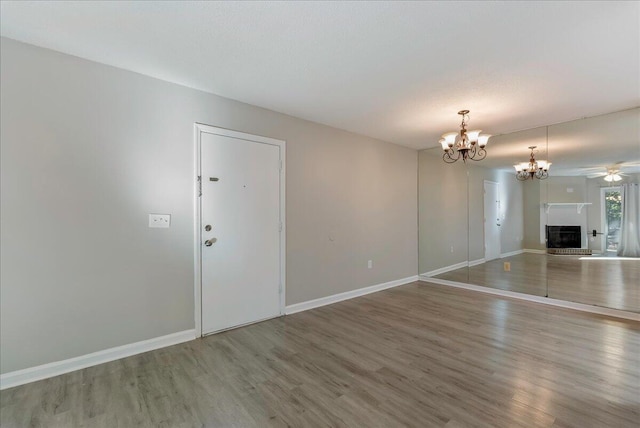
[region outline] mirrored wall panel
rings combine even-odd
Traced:
[[[485,160],[463,164],[446,164],[438,158],[442,151],[437,149],[421,151],[419,165],[420,270],[423,278],[430,277],[640,313],[640,233],[637,226],[639,217],[634,200],[640,199],[640,108],[630,110],[493,137],[487,147],[488,154]],[[467,244],[466,258],[459,252],[456,258],[443,256],[453,241]],[[451,231],[449,222],[465,223],[459,214],[466,209],[466,239],[460,236],[462,228]],[[460,192],[464,186],[466,202],[454,197],[450,193]]]
[[[470,268],[469,283],[539,296],[547,296],[547,269],[545,255],[545,236],[546,213],[543,206],[547,201],[547,184],[549,168],[530,170],[529,163],[540,166],[548,160],[546,127],[519,132],[517,136],[497,136],[491,141],[490,157],[473,168],[469,180],[471,203],[477,209],[470,211],[472,225],[470,231],[474,244],[474,265]],[[515,165],[519,165],[520,173],[516,173]]]
[[[568,243],[548,257],[548,297],[636,312],[640,312],[640,239],[638,206],[640,174],[640,108],[627,111],[554,125],[550,127],[549,155],[554,161],[554,173],[549,180],[548,226],[563,233],[562,238]],[[627,190],[627,199],[623,201],[623,192]],[[624,252],[623,241],[629,244]],[[626,207],[626,222],[622,217]],[[576,254],[571,254],[577,246]]]

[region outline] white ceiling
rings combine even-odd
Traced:
[[[365,135],[416,148],[435,147],[440,134],[458,128],[458,109],[471,109],[471,127],[499,134],[640,106],[640,2],[200,2],[141,1],[137,2],[53,2],[1,1],[0,8],[2,36],[60,51]]]

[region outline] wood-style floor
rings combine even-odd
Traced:
[[[443,286],[418,282],[386,291],[254,325],[0,392],[2,427],[196,427],[500,427],[638,427],[640,423],[640,324]]]
[[[586,261],[584,256],[563,256],[526,253],[492,261],[467,268],[462,268],[436,276],[437,278],[540,296],[547,296],[551,298],[635,312],[640,312],[640,260],[634,259],[623,260],[614,258],[604,260],[592,258]],[[511,262],[511,271],[504,272],[504,262]]]

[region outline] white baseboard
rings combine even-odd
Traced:
[[[534,249],[522,249],[523,253],[541,254],[547,254],[547,252],[546,250]]]
[[[327,305],[354,298],[362,296],[413,282],[418,281],[418,275],[413,276],[376,285],[375,285],[337,294],[291,305],[286,306],[285,310],[285,314],[288,315]]]
[[[485,258],[481,258],[481,259],[474,260],[470,262],[469,262],[468,266],[470,267],[479,265],[485,263]]]
[[[640,321],[640,313],[629,312],[627,311],[561,300],[540,296],[531,295],[512,291],[498,289],[446,280],[421,276],[420,280],[425,282],[449,286],[488,294],[528,301],[586,312],[629,320]]]
[[[467,267],[469,262],[465,261],[459,263],[430,271],[420,274],[421,277],[430,277],[442,274],[451,271],[466,267]]]
[[[480,259],[474,260],[470,262],[466,261],[447,266],[430,271],[423,273],[418,276],[422,277],[430,277],[439,275],[448,272],[462,268],[475,266],[482,264],[486,262],[485,257]]]
[[[500,255],[500,258],[503,258],[510,257],[522,254],[526,251],[522,249],[513,251],[509,252],[503,253]]]
[[[193,340],[196,338],[194,329],[192,329],[121,346],[115,347],[80,356],[64,360],[24,369],[11,372],[0,375],[0,390],[1,390],[52,377],[130,356],[157,349]]]

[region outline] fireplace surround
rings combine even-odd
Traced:
[[[579,249],[582,245],[582,241],[581,226],[551,226],[547,225],[546,227],[547,249]]]

